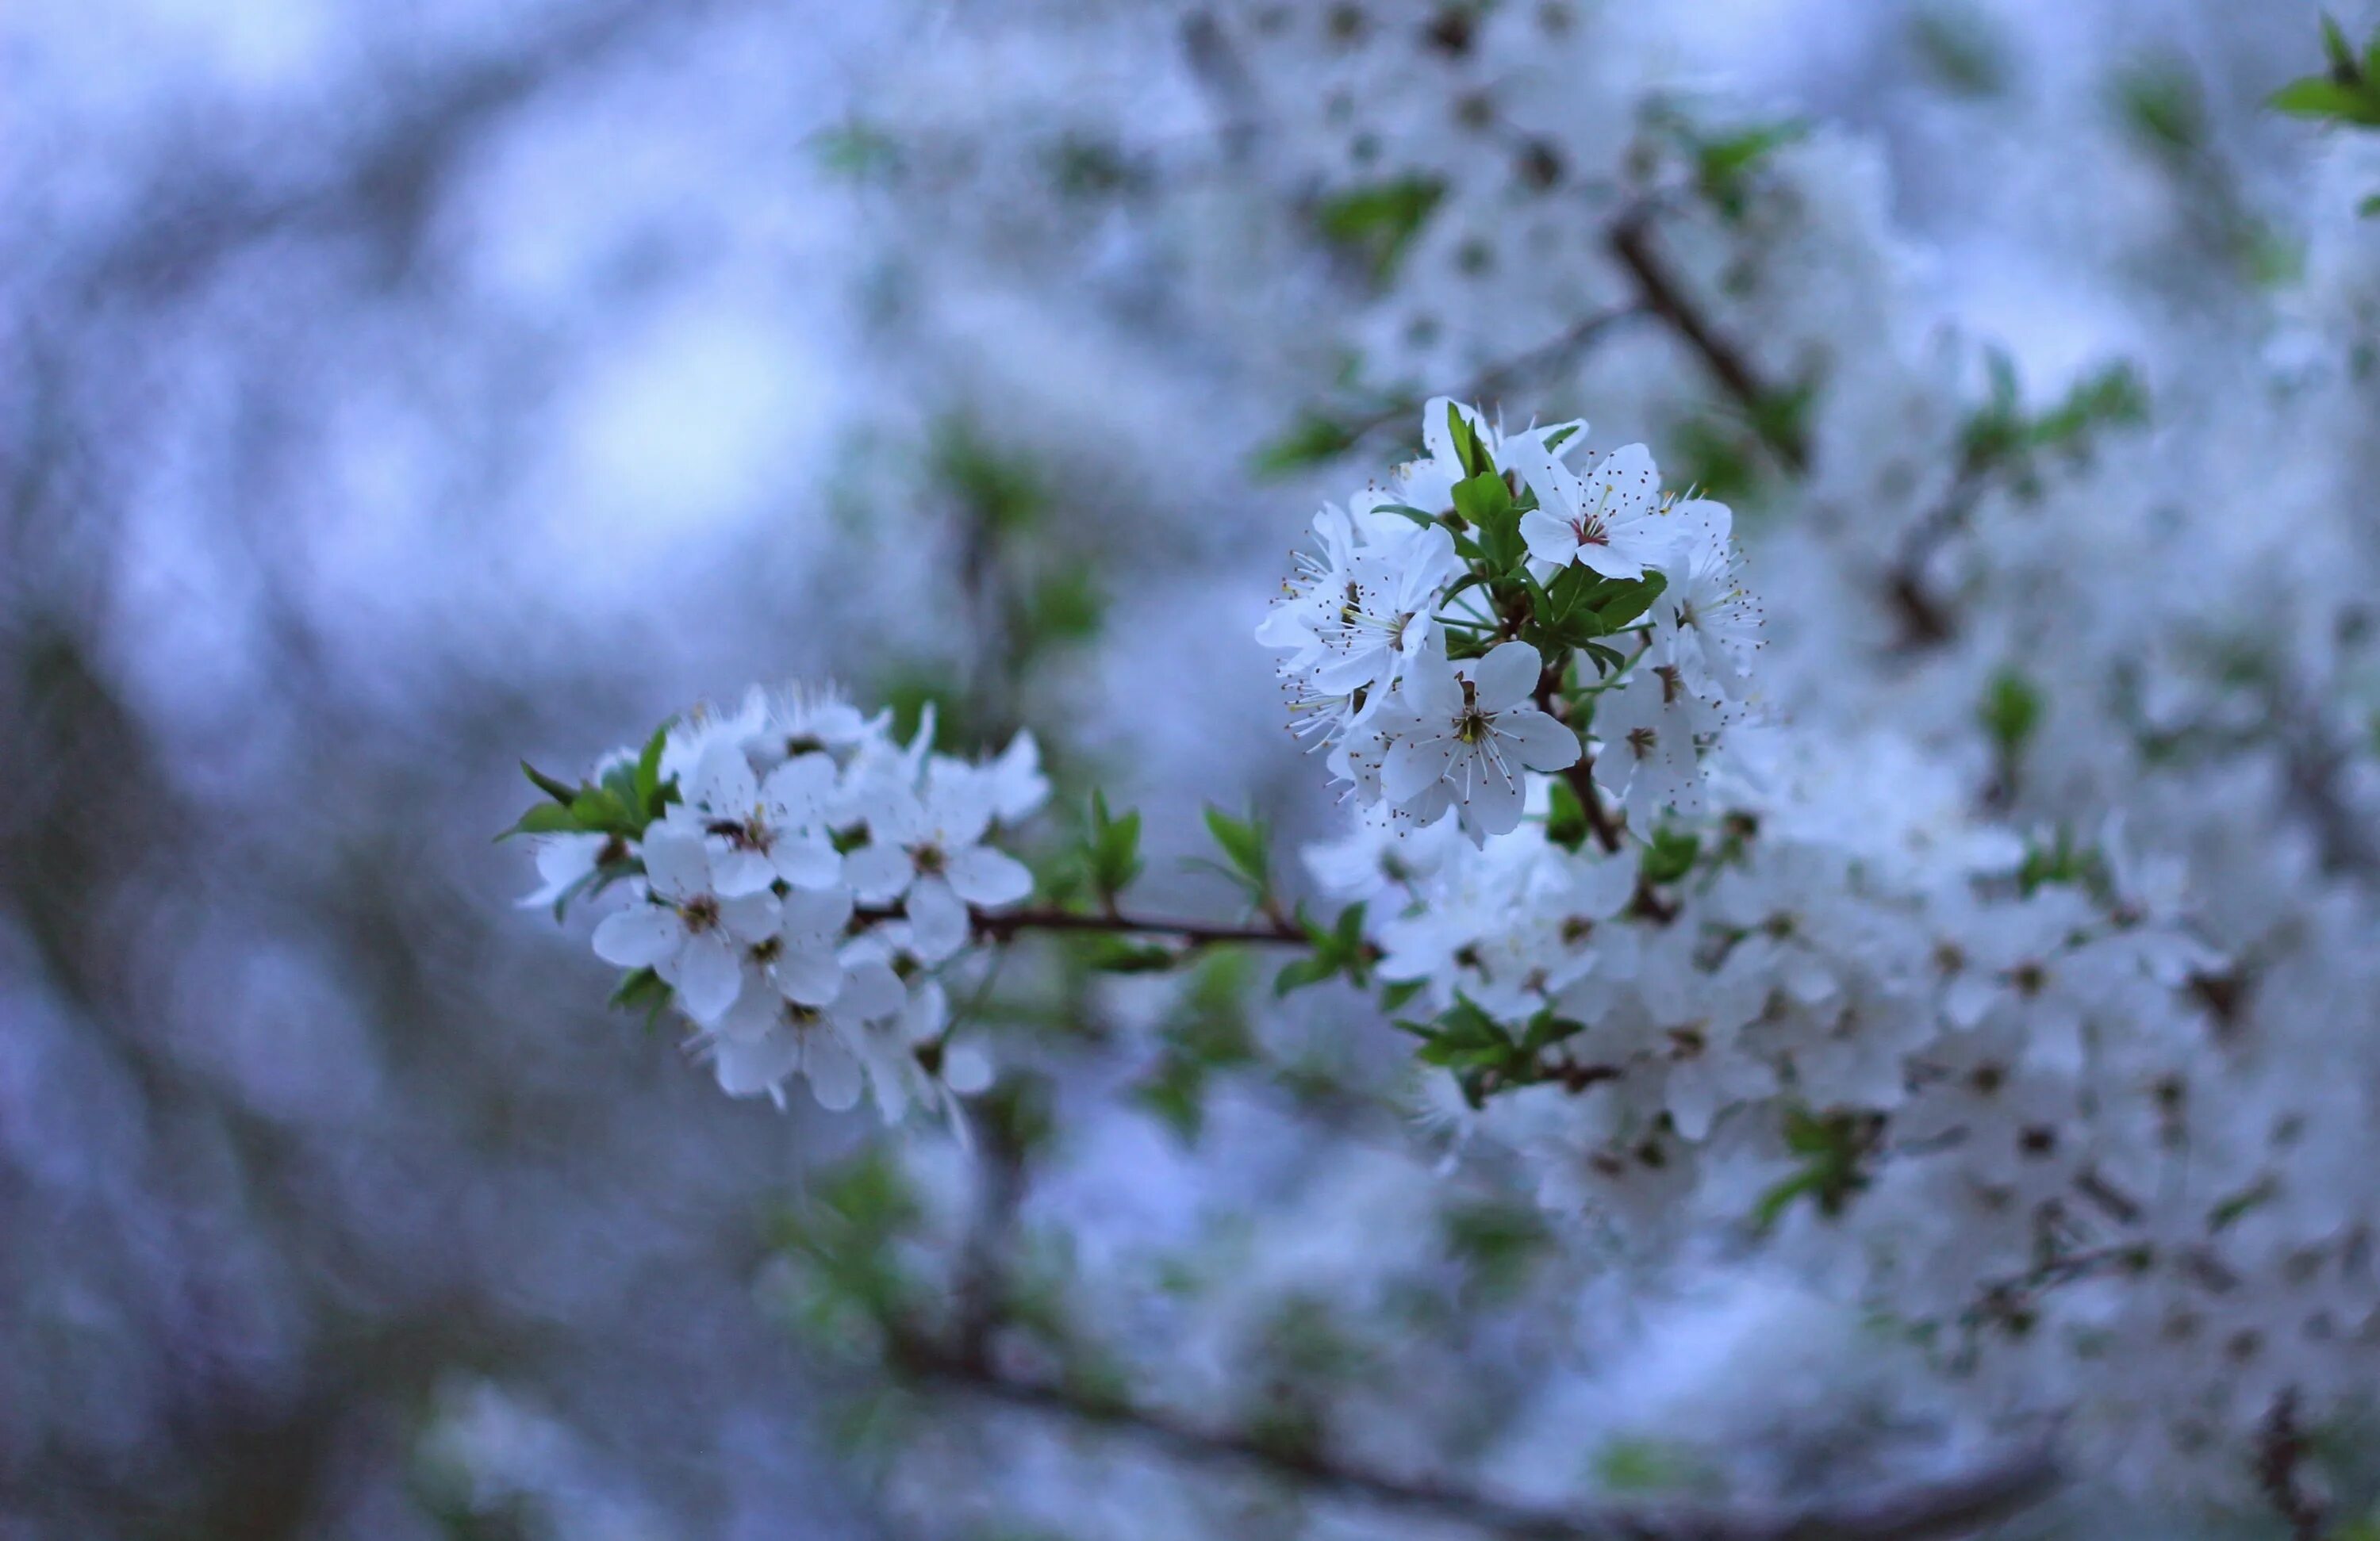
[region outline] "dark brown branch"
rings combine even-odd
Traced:
[[[1638,287],[1644,309],[1669,326],[1699,356],[1720,386],[1743,408],[1754,429],[1786,467],[1797,474],[1807,473],[1810,453],[1803,437],[1777,419],[1780,394],[1759,379],[1740,350],[1715,331],[1668,269],[1652,245],[1649,207],[1639,205],[1621,213],[1607,234],[1607,246]]]
[[[1830,1507],[1720,1508],[1682,1505],[1565,1510],[1509,1499],[1435,1478],[1393,1474],[1354,1464],[1300,1444],[1267,1441],[1242,1431],[1210,1428],[1179,1414],[1003,1373],[981,1354],[953,1353],[916,1336],[902,1335],[890,1347],[892,1367],[914,1382],[1134,1438],[1184,1461],[1235,1465],[1291,1481],[1340,1500],[1435,1517],[1516,1541],[1920,1541],[1962,1535],[2042,1501],[2061,1480],[2054,1456],[2043,1446],[2018,1450],[1946,1481],[1914,1485],[1870,1499]]]
[[[1512,386],[1555,369],[1589,347],[1618,324],[1649,313],[1642,305],[1628,304],[1592,313],[1576,322],[1551,339],[1486,370],[1456,394],[1460,398],[1485,406]],[[1425,404],[1420,398],[1402,398],[1385,408],[1342,424],[1349,446],[1386,428],[1411,421]]]
[[[1120,913],[1067,911],[1050,906],[1034,906],[999,911],[972,911],[974,931],[980,940],[1006,942],[1027,931],[1092,933],[1172,939],[1191,948],[1239,944],[1308,944],[1312,939],[1305,930],[1285,917],[1265,916],[1245,925],[1169,919]],[[854,922],[866,923],[899,918],[901,911],[892,907],[860,906],[854,911]]]
[[[1955,629],[1955,616],[1927,588],[1925,570],[1933,557],[1950,536],[1966,525],[1985,488],[1994,465],[1992,456],[1971,446],[1962,454],[1949,487],[1937,504],[1904,530],[1884,578],[1887,591],[1901,618],[1903,650],[1922,650],[1949,641]]]
[[[2330,739],[2315,712],[2294,698],[2295,690],[2282,689],[2272,711],[2272,735],[2282,745],[2289,793],[2313,830],[2322,867],[2329,873],[2368,877],[2380,872],[2380,854],[2362,819],[2351,809],[2339,783],[2349,757]]]
[[[1073,912],[1045,906],[975,914],[977,934],[990,940],[1007,940],[1021,933],[1032,931],[1106,933],[1171,938],[1194,948],[1234,944],[1307,944],[1311,940],[1305,930],[1284,919],[1263,918],[1243,925],[1199,922],[1117,914]]]
[[[2259,1428],[2256,1456],[2256,1474],[2261,1491],[2276,1512],[2289,1527],[2292,1541],[2323,1541],[2328,1532],[2328,1505],[2309,1483],[2306,1468],[2312,1444],[2298,1420],[2297,1395],[2289,1389],[2277,1398]]]

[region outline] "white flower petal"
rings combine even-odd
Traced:
[[[1519,530],[1532,557],[1559,566],[1567,565],[1577,559],[1581,550],[1574,528],[1568,521],[1542,509],[1525,512],[1520,520]]]
[[[973,846],[949,855],[944,874],[952,889],[970,904],[985,906],[1011,904],[1030,894],[1033,881],[1029,868],[1014,858],[990,846]]]
[[[1542,673],[1542,659],[1535,647],[1525,642],[1514,640],[1500,644],[1471,666],[1475,701],[1479,710],[1492,713],[1507,711],[1532,698]]]
[[[909,886],[915,876],[915,866],[907,851],[898,845],[875,843],[844,854],[842,877],[862,903],[884,904],[899,897]]]
[[[735,1002],[742,988],[742,971],[738,955],[730,940],[716,928],[691,937],[676,957],[674,969],[663,969],[664,976],[675,975],[671,979],[687,1013],[702,1024],[714,1023]]]
[[[758,850],[728,846],[722,840],[712,851],[710,863],[713,892],[722,897],[737,897],[765,892],[771,885],[776,875],[770,857]]]
[[[1560,770],[1577,762],[1582,750],[1576,733],[1546,713],[1531,707],[1506,710],[1498,715],[1493,728],[1501,753],[1530,770],[1544,771]]]
[[[758,943],[774,934],[779,927],[779,908],[774,896],[764,892],[723,900],[720,906],[721,923],[733,940],[747,945]]]
[[[918,958],[929,963],[940,962],[955,954],[965,945],[971,929],[968,909],[947,882],[939,877],[922,877],[910,886],[903,909],[912,927],[915,948]]]
[[[837,776],[835,761],[826,753],[812,751],[794,757],[773,769],[760,784],[758,794],[760,804],[778,815],[783,823],[798,826],[815,821],[834,791]]]
[[[1392,805],[1403,805],[1423,790],[1445,779],[1452,756],[1451,741],[1442,738],[1423,740],[1401,738],[1390,747],[1381,767],[1381,787],[1384,797]]]
[[[759,787],[739,740],[722,736],[706,746],[686,791],[687,802],[721,818],[743,820],[759,807]]]
[[[820,1025],[803,1030],[801,1068],[820,1106],[831,1111],[847,1110],[858,1102],[863,1087],[863,1069],[855,1053],[831,1030]]]
[[[1504,834],[1517,827],[1524,812],[1524,797],[1517,777],[1509,777],[1483,762],[1463,806],[1463,821],[1487,834]]]
[[[855,907],[853,892],[846,887],[838,886],[815,890],[796,889],[784,895],[780,904],[781,929],[789,945],[803,940],[838,935],[850,919]]]
[[[845,983],[845,970],[831,953],[816,947],[790,947],[771,963],[769,972],[776,990],[785,999],[807,1006],[824,1007],[836,1001]]]
[[[946,1046],[942,1061],[941,1080],[952,1091],[963,1095],[974,1095],[987,1089],[993,1081],[993,1066],[989,1057],[978,1049],[971,1045]]]
[[[767,1093],[796,1070],[799,1055],[798,1042],[790,1031],[780,1030],[754,1039],[721,1038],[713,1043],[713,1070],[720,1086],[731,1096],[746,1097]]]
[[[844,972],[841,990],[834,1002],[834,1015],[840,1020],[859,1024],[880,1021],[899,1013],[908,1003],[908,991],[893,968],[880,960],[864,960],[850,965]]]
[[[769,853],[773,873],[796,890],[825,890],[834,888],[842,880],[844,859],[829,841],[820,836],[780,832]]]
[[[1590,511],[1600,510],[1608,520],[1615,522],[1643,516],[1658,505],[1660,494],[1659,472],[1648,448],[1640,443],[1621,447],[1597,464],[1583,479],[1582,504]]]
[[[628,968],[652,966],[674,953],[686,938],[683,923],[674,911],[664,905],[643,904],[608,916],[595,928],[592,938],[593,950],[604,962]]]
[[[692,829],[673,820],[653,825],[647,831],[642,854],[648,879],[655,893],[681,903],[710,892],[710,866],[703,837]]]

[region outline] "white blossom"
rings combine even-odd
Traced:
[[[1396,700],[1387,707],[1383,730],[1391,740],[1380,770],[1384,796],[1397,806],[1451,804],[1475,841],[1511,831],[1521,819],[1525,770],[1555,771],[1576,762],[1581,751],[1575,734],[1531,702],[1543,667],[1539,653],[1525,642],[1503,642],[1480,659],[1456,666],[1434,652],[1416,659]]]

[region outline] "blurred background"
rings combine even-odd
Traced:
[[[1028,957],[987,1010],[1004,1078],[984,1102],[978,1158],[871,1119],[722,1098],[668,1035],[613,1012],[583,928],[514,904],[535,882],[520,848],[490,843],[530,796],[516,760],[573,774],[674,710],[759,681],[832,677],[972,748],[1034,728],[1070,809],[1096,781],[1147,816],[1151,908],[1228,915],[1231,888],[1191,868],[1202,800],[1269,817],[1288,852],[1332,827],[1324,780],[1281,734],[1269,657],[1248,638],[1313,511],[1403,454],[1424,394],[1481,394],[1522,418],[1585,413],[1737,504],[1755,550],[1796,508],[1874,558],[1956,467],[1779,453],[1803,434],[1924,447],[1982,394],[1986,346],[2032,403],[2127,432],[2135,381],[2167,372],[2216,401],[2266,359],[2306,273],[2315,136],[2259,104],[2320,58],[2312,6],[2204,0],[1570,0],[1542,5],[520,0],[11,0],[0,30],[0,1536],[962,1537],[1476,1535],[1475,1528],[1065,1414],[896,1383],[846,1300],[853,1268],[963,1276],[987,1208],[1011,1226],[1026,1356],[1097,1336],[1099,1371],[1295,1459],[1330,1447],[1540,1496],[1711,1489],[1683,1427],[1754,1459],[1753,1492],[1856,1486],[1937,1447],[1944,1422],[1895,1368],[1730,1292],[1660,1311],[1628,1304],[1625,1264],[1543,1224],[1525,1177],[1488,1154],[1447,1172],[1396,1044],[1350,992],[1273,1004],[1249,961],[1147,982]],[[1677,247],[1761,368],[1789,379],[1807,336],[1914,386],[1780,433],[1659,327],[1593,328],[1626,277],[1589,238],[1640,180],[1697,170],[1716,205],[1778,126],[1821,206],[1736,258],[1722,239]],[[1767,601],[1786,637],[1928,627],[1922,595],[1794,621],[1787,551]],[[2026,1524],[2091,1534],[2088,1492]]]

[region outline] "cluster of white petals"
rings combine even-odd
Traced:
[[[1467,478],[1451,427],[1458,413],[1513,492],[1536,501],[1517,520],[1529,576],[1542,586],[1573,566],[1599,578],[1666,584],[1644,623],[1614,636],[1630,653],[1596,692],[1597,780],[1646,822],[1667,810],[1699,811],[1703,763],[1728,724],[1745,714],[1750,657],[1758,645],[1758,612],[1737,576],[1729,509],[1714,502],[1669,496],[1645,446],[1628,444],[1576,473],[1567,462],[1585,439],[1585,424],[1572,422],[1508,434],[1472,407],[1435,397],[1423,409],[1424,458],[1397,467],[1390,480],[1316,516],[1319,550],[1303,554],[1257,637],[1281,654],[1279,669],[1295,732],[1310,740],[1361,804],[1384,806],[1399,829],[1433,825],[1450,814],[1476,845],[1521,822],[1529,774],[1566,770],[1579,762],[1584,747],[1565,711],[1548,710],[1564,693],[1562,663],[1503,629],[1456,538],[1467,526],[1454,505],[1454,488]]]
[[[979,764],[931,752],[931,715],[905,746],[893,738],[889,711],[869,717],[832,693],[766,694],[756,687],[736,711],[698,710],[668,730],[657,770],[678,795],[637,838],[581,832],[540,835],[537,859],[544,886],[523,903],[548,904],[614,870],[632,874],[608,889],[629,899],[594,928],[593,949],[607,963],[656,975],[724,1091],[782,1099],[785,1082],[798,1076],[823,1107],[843,1110],[870,1094],[889,1120],[917,1104],[954,1112],[951,1096],[982,1089],[990,1080],[990,1063],[977,1046],[948,1041],[953,1020],[943,973],[971,947],[978,916],[1027,897],[1031,873],[994,842],[1041,806],[1049,793],[1031,735],[1021,733],[997,758]]]
[[[1323,516],[1326,544],[1263,631],[1301,703],[1330,717],[1334,770],[1358,788],[1353,831],[1307,856],[1329,896],[1366,906],[1364,928],[1402,1017],[1434,1021],[1465,1101],[1465,1130],[1524,1153],[1548,1207],[1607,1234],[1617,1256],[1655,1260],[1714,1232],[1752,1232],[1839,1299],[1861,1301],[2005,1413],[2058,1414],[2127,1449],[2253,1450],[2284,1392],[2292,1417],[2332,1417],[2380,1377],[2380,1280],[2346,1195],[2369,1186],[2339,1168],[2360,1126],[2351,1086],[2313,1098],[2277,1062],[2226,1036],[2235,964],[2209,942],[2179,860],[2144,854],[2119,819],[2082,836],[1999,826],[1971,797],[1961,767],[1887,735],[1817,732],[1747,717],[1759,617],[1737,576],[1724,508],[1663,501],[1644,452],[1625,449],[1583,477],[1505,445],[1506,466],[1563,525],[1526,515],[1532,564],[1597,559],[1663,575],[1664,589],[1609,676],[1576,661],[1567,698],[1592,703],[1587,749],[1601,825],[1587,829],[1559,806],[1580,786],[1568,727],[1529,705],[1546,661],[1516,640],[1449,664],[1440,639],[1500,623],[1462,604],[1434,526],[1369,507]],[[1407,595],[1388,633],[1439,623],[1411,652],[1382,652],[1351,698],[1328,605],[1363,611],[1385,592]]]

